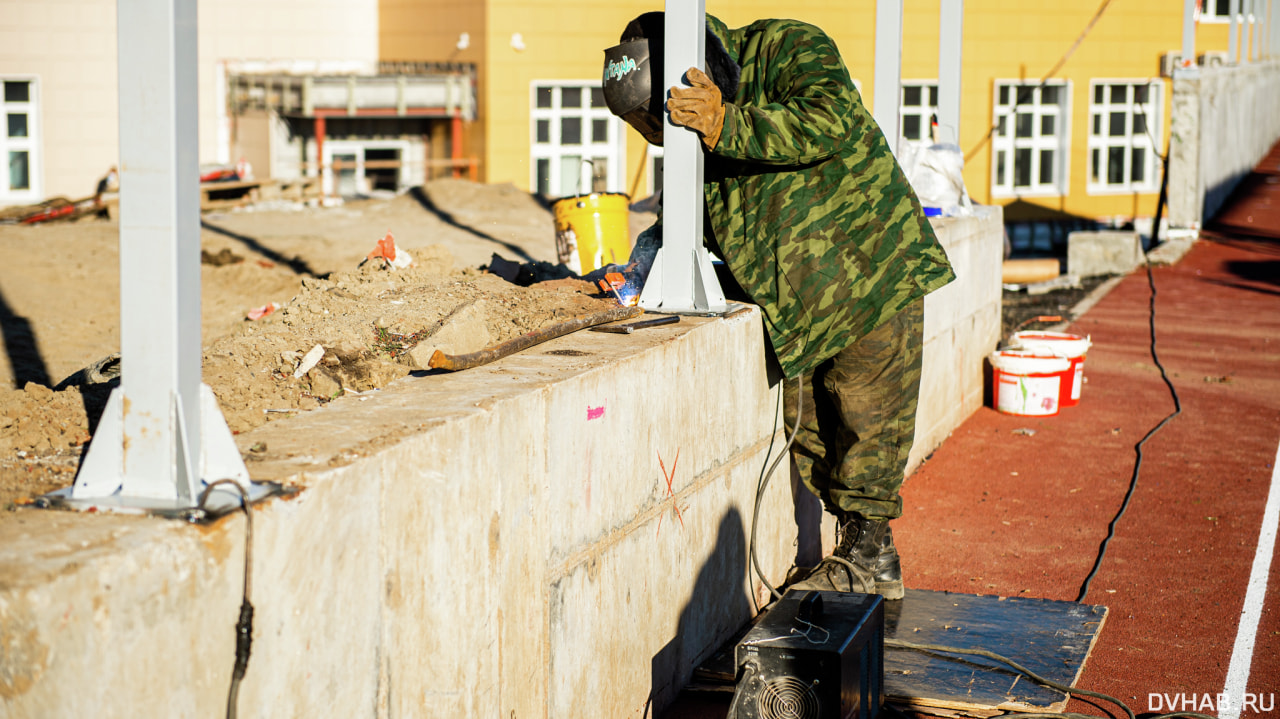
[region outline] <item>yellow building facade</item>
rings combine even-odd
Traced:
[[[1033,219],[1070,217],[1119,222],[1154,215],[1160,180],[1160,160],[1169,139],[1170,81],[1161,74],[1165,54],[1178,51],[1182,41],[1182,5],[1164,0],[1131,0],[1085,4],[1046,0],[966,0],[964,9],[961,120],[957,142],[966,157],[964,180],[974,202],[1010,206],[1011,216]],[[478,66],[478,119],[467,128],[466,152],[479,158],[482,179],[508,183],[555,198],[587,188],[647,195],[655,180],[654,152],[637,134],[608,114],[598,93],[603,49],[616,43],[625,22],[645,11],[662,9],[662,2],[577,0],[379,0],[381,59],[472,62]],[[905,0],[902,45],[902,135],[927,139],[937,84],[940,0]],[[874,112],[875,0],[797,0],[784,6],[786,16],[818,25],[834,38],[865,101]],[[781,12],[777,3],[758,0],[706,0],[706,10],[734,28]],[[1206,16],[1198,25],[1196,54],[1226,55],[1228,35],[1226,19]]]

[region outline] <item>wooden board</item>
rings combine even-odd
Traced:
[[[982,649],[1004,655],[1045,678],[1070,686],[1078,679],[1106,617],[1106,607],[1045,599],[972,595],[909,589],[901,602],[886,602],[886,638],[916,643]],[[1004,711],[1061,712],[1069,698],[1063,693],[1037,685],[994,660],[968,655],[954,655],[885,648],[885,694],[888,701],[927,713],[930,708],[974,716],[989,716]]]
[[[902,601],[885,602],[886,639],[992,651],[1011,659],[1046,678],[1070,686],[1079,678],[1093,645],[1099,635],[1107,612],[1106,607],[1034,598],[1011,598],[908,589]],[[885,701],[907,711],[944,717],[991,717],[1010,711],[1061,712],[1069,699],[1063,693],[1043,688],[991,659],[967,655],[950,655],[886,647],[885,658]],[[734,649],[738,641],[754,623],[754,619],[695,671],[689,690],[733,692],[735,671]]]

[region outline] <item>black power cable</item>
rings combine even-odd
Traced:
[[[230,484],[240,495],[241,507],[246,519],[245,557],[242,602],[236,627],[236,649],[232,677],[228,695],[226,714],[227,719],[236,719],[237,711],[239,686],[245,675],[250,655],[252,639],[252,623],[254,610],[250,601],[252,552],[252,518],[249,506],[248,494],[239,483],[231,479],[220,479],[209,484],[199,497],[198,507],[202,510],[213,490],[221,485]]]
[[[773,474],[781,462],[790,456],[789,451],[797,435],[803,409],[803,377],[797,376],[797,397],[796,416],[792,431],[780,453],[763,475],[757,485],[749,544],[749,552],[751,565],[760,581],[768,588],[774,600],[780,599],[782,595],[768,580],[760,566],[756,549],[757,524],[763,495]],[[779,381],[779,404],[782,404],[785,391],[785,378]],[[753,591],[752,599],[755,603],[755,595]]]
[[[1149,310],[1150,353],[1174,402],[1175,410],[1149,431],[1135,446],[1136,460],[1128,489],[1119,510],[1109,524],[1108,533],[1101,543],[1094,565],[1084,581],[1076,601],[1084,602],[1092,582],[1099,570],[1119,522],[1126,512],[1137,486],[1143,459],[1143,448],[1146,442],[1181,412],[1180,399],[1156,351],[1155,304],[1157,292],[1149,258],[1145,262],[1147,278],[1150,289]],[[1153,238],[1157,236],[1164,206],[1167,196],[1168,172],[1168,149],[1161,158],[1163,166],[1161,188],[1152,230]]]
[[[907,649],[916,651],[953,654],[963,654],[985,657],[1007,665],[1018,673],[1041,685],[1070,695],[1085,696],[1101,700],[1115,705],[1121,708],[1128,719],[1136,719],[1135,714],[1125,703],[1109,695],[1073,687],[1044,678],[1004,656],[986,650],[961,648],[928,644],[919,644],[900,640],[885,638],[884,643],[885,647]],[[1002,714],[1000,719],[1100,719],[1096,716],[1080,713],[1030,712]],[[1144,719],[1171,719],[1175,717],[1190,717],[1194,719],[1218,719],[1210,715],[1192,712],[1175,712],[1167,714],[1147,715]]]

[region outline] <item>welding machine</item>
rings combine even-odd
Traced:
[[[856,593],[789,590],[736,645],[737,684],[728,717],[734,719],[876,719],[883,704],[884,603],[882,596]]]

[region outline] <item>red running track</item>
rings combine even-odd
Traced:
[[[1280,443],[1280,143],[1247,179],[1191,251],[1174,266],[1153,267],[1155,350],[1179,398],[1182,410],[1145,444],[1136,489],[1084,601],[1109,607],[1109,616],[1077,686],[1118,697],[1138,713],[1187,708],[1218,716],[1217,696],[1226,687],[1259,541]],[[1018,418],[982,408],[959,428],[903,485],[904,516],[893,524],[907,587],[1075,601],[1129,488],[1136,460],[1135,445],[1176,408],[1151,354],[1151,288],[1144,268],[1124,278],[1069,330],[1091,336],[1081,403],[1049,418]],[[1267,581],[1248,663],[1248,680],[1235,690],[1254,695],[1254,704],[1239,715],[1245,719],[1280,719],[1280,558],[1254,577]],[[664,717],[724,717],[727,700],[685,693]],[[1122,717],[1118,708],[1073,700],[1067,711]]]
[[[1280,443],[1280,241],[1280,205],[1272,200],[1280,184],[1254,174],[1224,214],[1235,226],[1221,223],[1174,266],[1154,268],[1156,351],[1180,400],[1182,412],[1146,443],[1137,487],[1084,601],[1109,607],[1109,617],[1078,686],[1117,696],[1139,713],[1168,707],[1168,699],[1152,702],[1151,694],[1168,695],[1184,707],[1219,715],[1216,696],[1225,689]],[[1149,276],[1141,269],[1127,277],[1069,330],[1092,337],[1081,404],[1048,418],[1020,418],[980,409],[904,485],[904,517],[894,525],[908,587],[1075,600],[1130,485],[1139,440],[1176,408],[1151,355]],[[1242,691],[1256,696],[1241,717],[1280,716],[1280,560],[1268,568],[1249,672]],[[1069,710],[1098,714],[1098,709],[1074,700]]]

